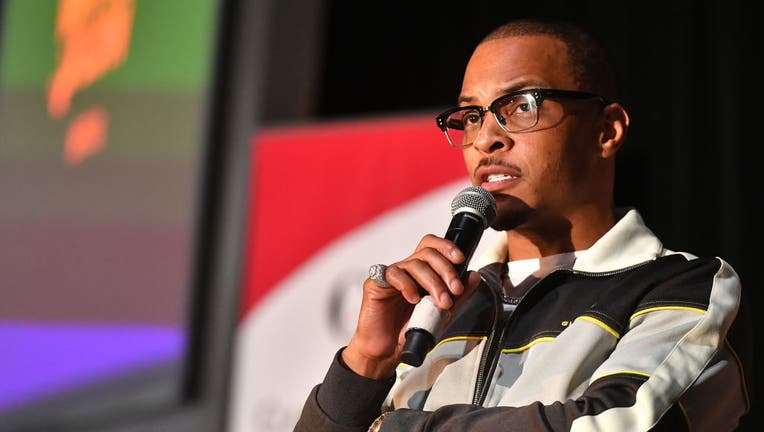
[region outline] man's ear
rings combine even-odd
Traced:
[[[625,140],[629,125],[629,115],[625,108],[617,102],[613,102],[606,106],[603,111],[602,118],[602,130],[600,136],[600,155],[604,158],[613,158]]]

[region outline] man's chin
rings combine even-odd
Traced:
[[[497,213],[496,217],[490,227],[498,231],[506,231],[518,228],[529,220],[534,210],[523,201],[516,197],[508,195],[496,195]]]

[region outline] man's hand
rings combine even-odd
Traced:
[[[459,278],[454,266],[464,261],[464,255],[451,241],[429,234],[422,239],[412,255],[403,260],[388,266],[384,277],[392,287],[381,287],[368,278],[364,284],[364,291],[356,330],[347,347],[343,350],[342,359],[346,366],[358,374],[373,379],[385,379],[391,377],[400,360],[400,355],[405,339],[405,330],[414,307],[421,298],[421,289],[430,295],[440,309],[449,309],[453,307],[455,298],[466,298],[479,285],[480,277],[476,272],[467,272],[467,289]]]

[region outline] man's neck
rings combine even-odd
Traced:
[[[613,210],[605,211],[596,211],[596,209],[585,209],[576,213],[552,220],[530,222],[512,230],[506,231],[507,239],[508,256],[510,261],[522,259],[539,258],[552,255],[588,249],[614,225],[616,220]]]

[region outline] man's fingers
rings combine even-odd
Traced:
[[[437,284],[438,289],[445,283],[445,288],[452,295],[460,295],[464,289],[463,285],[455,268],[452,261],[443,256],[440,250],[428,248],[419,251],[418,256],[427,263],[438,276],[441,283]],[[429,281],[417,279],[423,285]],[[441,296],[441,291],[436,295]]]
[[[464,255],[453,242],[433,235],[429,234],[422,238],[413,254],[408,258],[387,267],[384,273],[384,280],[402,295],[408,303],[415,304],[419,302],[422,295],[429,294],[437,306],[443,309],[450,309],[453,305],[453,297],[464,294],[465,288],[454,266],[464,261]],[[380,283],[381,279],[372,277],[370,281],[379,287],[384,287],[384,283]]]
[[[410,276],[408,272],[400,268],[398,264],[388,267],[386,274],[387,279],[390,284],[401,293],[401,294],[409,303],[414,304],[418,303],[421,298],[419,284]]]
[[[461,250],[451,241],[431,234],[429,234],[423,237],[416,249],[415,255],[417,253],[427,249],[433,249],[439,252],[443,256],[447,258],[452,264],[458,264],[464,261],[465,257]]]
[[[453,305],[452,296],[461,294],[464,289],[452,264],[438,254],[429,257],[429,261],[418,259],[411,259],[388,268],[387,275],[388,280],[394,287],[400,291],[409,302],[416,303],[424,293],[429,294],[440,308],[447,309]]]

